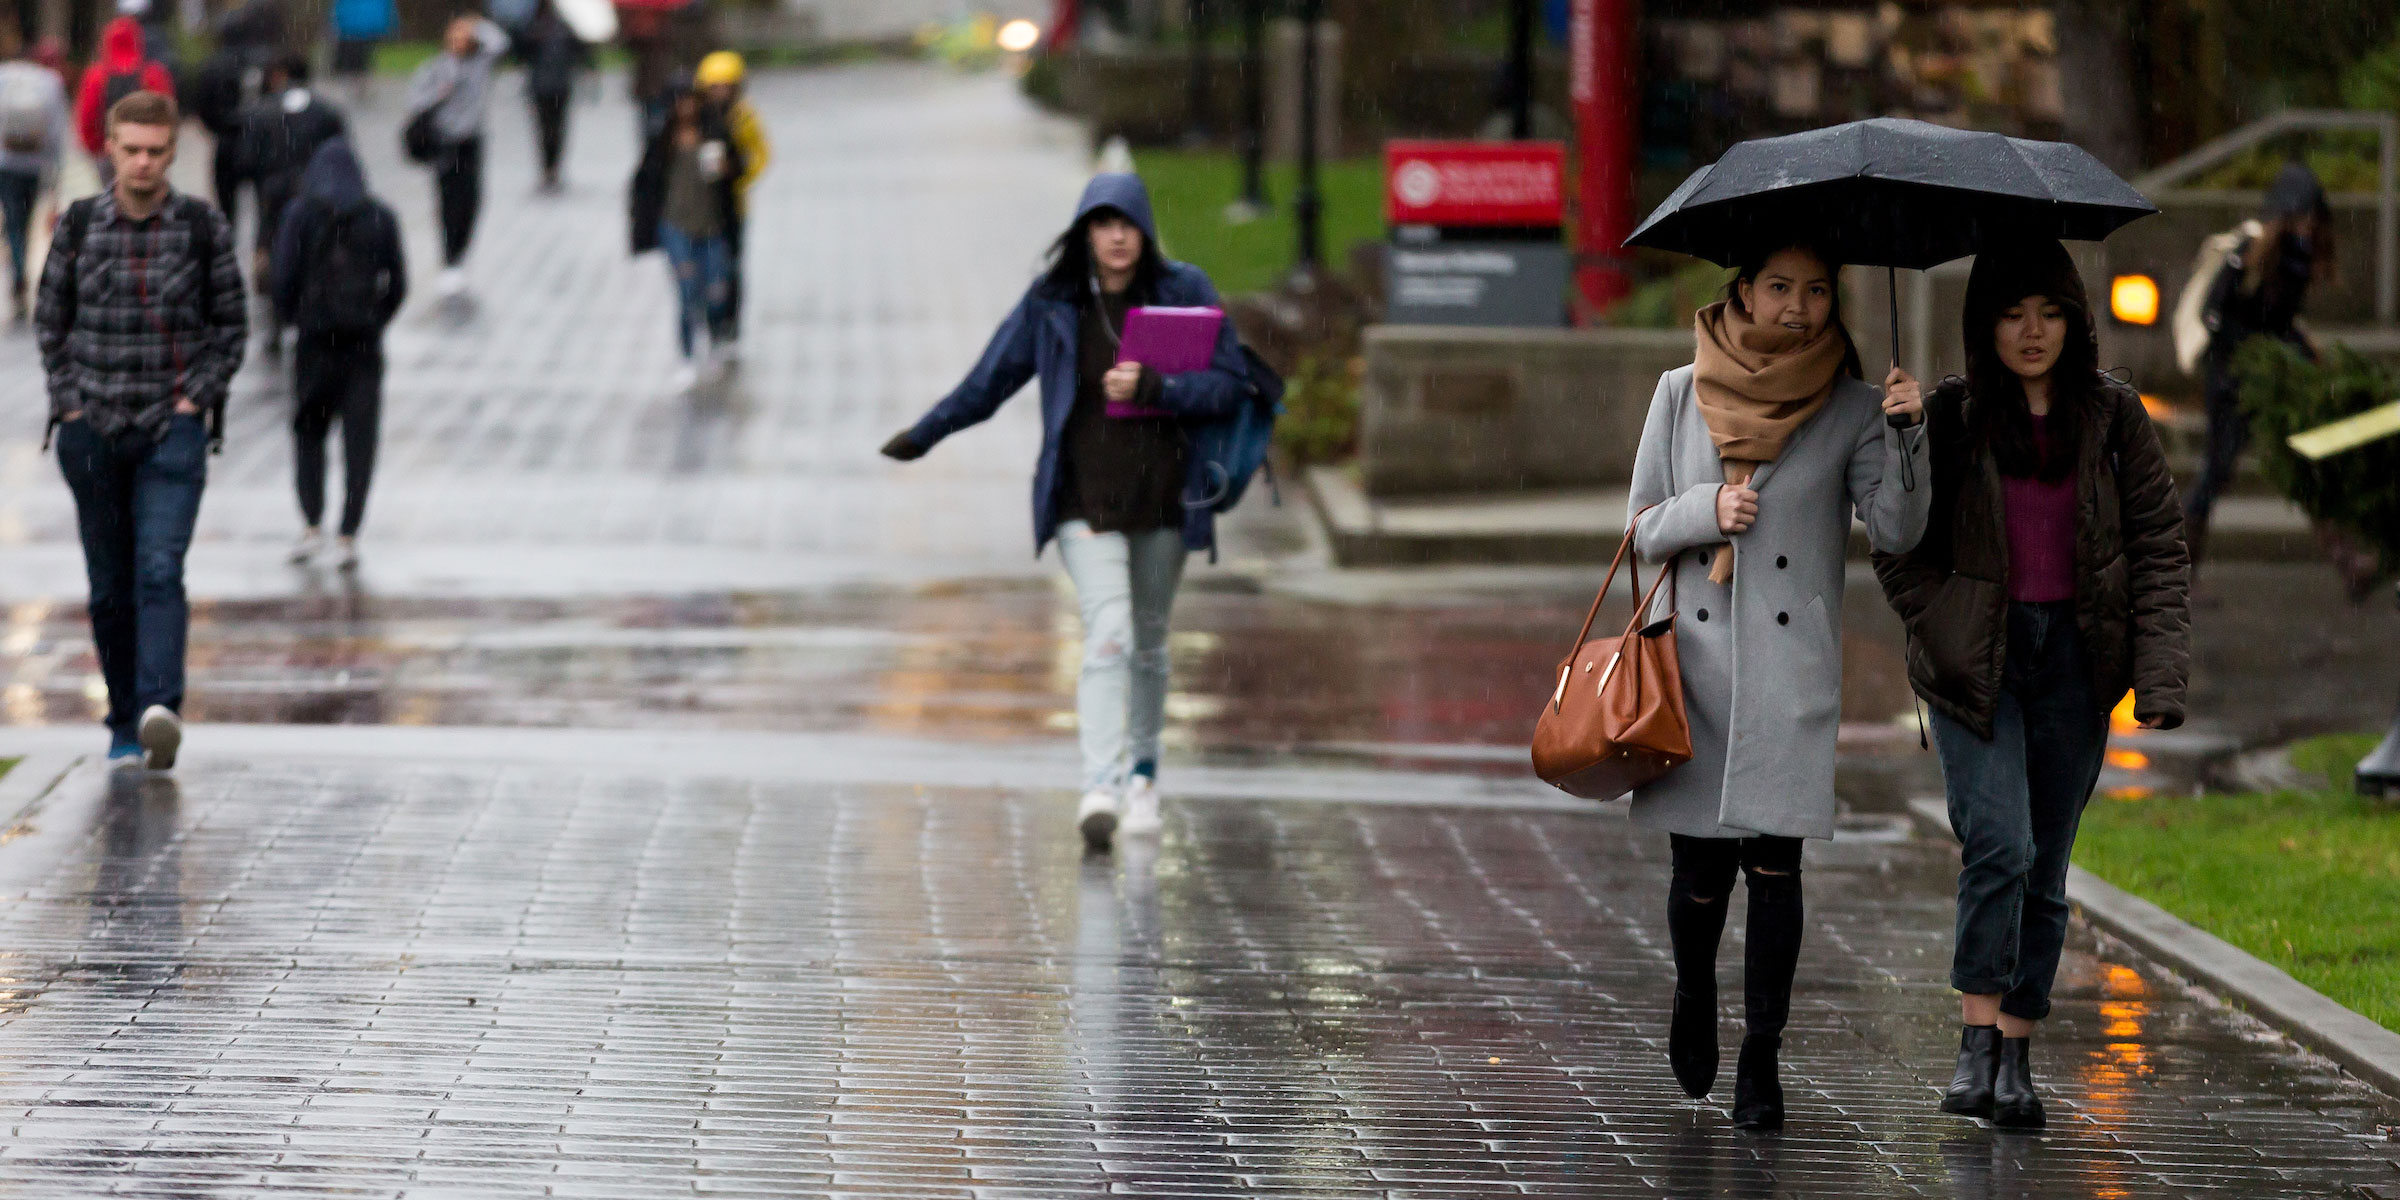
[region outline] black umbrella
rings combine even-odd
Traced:
[[[1729,266],[1757,249],[1800,237],[1845,263],[1891,268],[1894,357],[1899,346],[1896,268],[1923,269],[1973,253],[1982,245],[2015,236],[2097,241],[2125,224],[2158,211],[2147,199],[2079,146],[1956,129],[1908,119],[1874,118],[1795,134],[1742,142],[1686,180],[1627,240],[1626,244],[1685,253]]]

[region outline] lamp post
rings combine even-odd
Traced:
[[[1533,43],[1535,0],[1510,0],[1509,58],[1507,87],[1511,137],[1519,141],[1533,137],[1533,97],[1535,89]]]
[[[1318,28],[1322,18],[1323,0],[1302,0],[1301,9],[1298,114],[1298,177],[1293,204],[1296,239],[1296,273],[1313,282],[1321,262],[1321,196],[1318,182],[1320,57]]]
[[[2354,784],[2356,791],[2363,796],[2388,798],[2400,793],[2400,714],[2396,714],[2392,728],[2383,741],[2361,761],[2356,769]]]
[[[1184,140],[1188,143],[1205,143],[1213,124],[1211,113],[1211,74],[1212,60],[1209,44],[1212,10],[1211,0],[1187,0],[1187,34],[1190,40],[1189,75],[1187,82],[1187,116]]]
[[[1235,223],[1245,223],[1264,214],[1268,207],[1263,178],[1263,163],[1266,111],[1264,77],[1264,0],[1242,0],[1242,129],[1239,146],[1243,175],[1241,195],[1228,207],[1228,218]]]

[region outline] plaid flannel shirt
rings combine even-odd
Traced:
[[[49,391],[51,424],[80,409],[94,431],[106,436],[131,429],[162,439],[169,428],[176,398],[192,401],[216,430],[232,376],[242,361],[247,338],[247,303],[230,226],[221,213],[200,199],[172,193],[156,213],[138,221],[121,212],[111,190],[81,202],[91,208],[82,244],[75,254],[55,245],[41,273],[35,320]],[[208,224],[211,262],[197,262],[194,236],[203,221]],[[62,216],[60,238],[69,224]]]

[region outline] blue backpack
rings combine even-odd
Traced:
[[[1253,475],[1266,465],[1273,438],[1274,423],[1283,410],[1284,381],[1255,351],[1242,343],[1248,399],[1233,415],[1193,427],[1189,434],[1189,452],[1202,462],[1214,489],[1210,495],[1183,497],[1184,506],[1223,514],[1239,503]],[[1272,467],[1268,466],[1269,488],[1274,491]]]

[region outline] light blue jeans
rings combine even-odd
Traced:
[[[1085,790],[1121,787],[1135,764],[1156,764],[1169,674],[1168,627],[1187,552],[1179,530],[1169,528],[1132,533],[1096,532],[1078,519],[1061,525],[1058,538],[1062,560],[1076,589],[1084,632],[1083,657],[1076,700]]]

